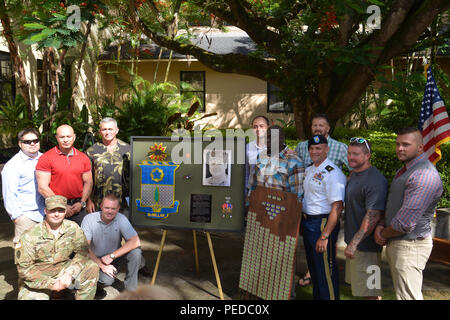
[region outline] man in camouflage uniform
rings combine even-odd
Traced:
[[[104,118],[100,123],[99,131],[102,138],[102,142],[97,142],[85,152],[91,160],[94,180],[94,185],[93,190],[87,204],[87,211],[92,212],[99,211],[103,197],[107,194],[114,193],[119,199],[121,208],[129,208],[126,199],[129,195],[129,167],[130,153],[131,149],[129,144],[121,140],[116,137],[119,131],[116,120],[112,118]],[[128,210],[124,210],[124,214],[128,216]]]
[[[45,199],[45,219],[22,235],[15,248],[15,261],[20,276],[18,300],[48,300],[53,292],[60,292],[67,288],[76,290],[75,299],[80,300],[90,300],[94,298],[99,274],[99,267],[89,258],[87,240],[81,228],[74,222],[64,218],[66,211],[67,200],[64,196],[54,195]]]

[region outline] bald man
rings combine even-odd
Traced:
[[[428,155],[423,152],[423,142],[421,132],[415,128],[404,128],[397,133],[396,144],[396,152],[398,159],[404,163],[404,167],[398,170],[390,186],[385,212],[385,218],[381,220],[375,231],[375,239],[378,244],[386,246],[386,255],[389,263],[394,286],[395,295],[398,300],[422,300],[422,272],[432,251],[431,221],[437,204],[443,191],[442,181],[436,168],[428,159]]]
[[[55,195],[61,195],[67,198],[67,208],[66,217],[81,226],[81,222],[86,214],[86,202],[89,197],[92,190],[93,182],[91,168],[91,163],[88,157],[73,146],[76,136],[72,127],[64,124],[58,127],[56,133],[56,138],[58,145],[48,151],[41,156],[36,166],[36,175],[39,193],[45,198]]]

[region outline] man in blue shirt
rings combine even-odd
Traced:
[[[6,163],[1,173],[2,177],[2,191],[5,208],[15,225],[15,235],[13,241],[15,246],[18,241],[22,233],[32,227],[36,224],[43,221],[45,204],[44,199],[37,191],[37,183],[35,175],[35,169],[38,159],[42,155],[39,151],[40,147],[39,132],[34,128],[28,128],[19,132],[18,137],[19,141],[18,144],[21,150]]]
[[[97,289],[96,298],[104,297],[106,294],[103,287],[112,285],[121,264],[127,263],[127,272],[125,277],[124,284],[126,290],[136,290],[138,283],[138,273],[142,255],[139,236],[129,221],[123,214],[119,213],[120,205],[119,198],[112,193],[106,195],[101,202],[101,211],[89,214],[84,218],[81,226],[86,236],[89,246],[89,256],[100,267],[100,274]],[[122,245],[122,237],[125,241]]]

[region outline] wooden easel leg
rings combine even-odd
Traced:
[[[212,261],[216,279],[217,284],[219,291],[219,295],[221,300],[224,300],[220,279],[217,266],[213,248],[211,239],[210,234],[209,232],[206,232],[207,238],[211,256]]]
[[[153,285],[155,283],[156,277],[158,271],[160,260],[162,253],[164,245],[167,232],[167,230],[163,230],[162,238],[161,240],[160,247],[156,262],[151,284]]]
[[[197,241],[196,232],[197,231],[193,230],[193,234],[194,252],[195,260],[196,272],[199,273],[199,267],[198,252]]]

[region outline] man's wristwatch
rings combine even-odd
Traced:
[[[110,258],[114,260],[116,257],[114,254],[115,253],[112,253],[108,256],[110,256]]]
[[[86,202],[84,201],[80,201],[81,206],[82,204],[82,209],[86,208]]]

